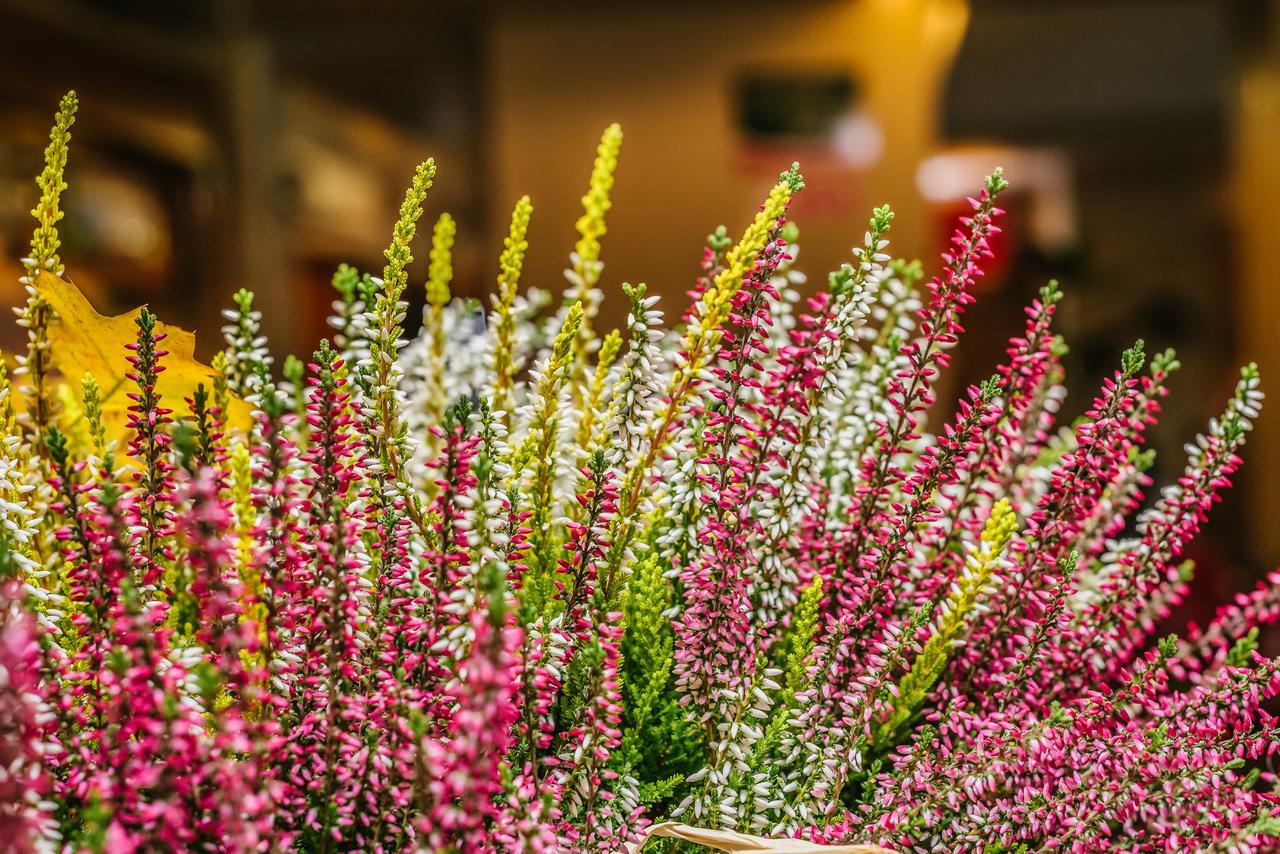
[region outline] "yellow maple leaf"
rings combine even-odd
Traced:
[[[131,370],[126,345],[136,342],[138,331],[136,321],[141,309],[114,316],[104,316],[97,312],[77,287],[66,279],[45,271],[39,275],[35,289],[54,309],[57,318],[49,327],[51,361],[67,381],[77,381],[86,373],[91,373],[100,385],[104,420],[110,433],[119,438],[127,429],[127,406],[132,403],[126,395],[137,387],[126,375]],[[178,327],[156,321],[156,332],[166,336],[159,346],[168,353],[160,360],[165,369],[158,377],[156,388],[163,405],[179,415],[185,414],[184,400],[192,397],[201,383],[212,394],[215,370],[195,359],[195,334]],[[241,428],[249,423],[250,409],[243,401],[233,398],[225,417],[227,424]]]

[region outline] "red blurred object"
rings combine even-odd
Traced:
[[[984,262],[985,275],[976,280],[972,289],[975,294],[991,293],[1001,290],[1008,283],[1012,269],[1014,256],[1021,233],[1019,226],[1021,205],[1015,193],[1007,192],[1000,197],[1001,205],[1007,213],[1000,221],[1001,232],[988,240],[994,257]],[[953,202],[935,203],[931,208],[933,243],[936,252],[946,252],[950,247],[950,239],[959,226],[959,218],[972,214],[972,207],[966,199],[958,199]]]

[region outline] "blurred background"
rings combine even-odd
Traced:
[[[427,217],[448,209],[459,222],[455,293],[477,297],[489,291],[512,202],[526,192],[536,205],[525,283],[559,289],[598,134],[611,121],[626,133],[603,256],[607,294],[623,281],[647,281],[675,313],[697,271],[703,236],[723,222],[737,234],[779,172],[798,159],[809,184],[792,211],[800,230],[800,264],[815,282],[848,258],[874,204],[894,204],[893,251],[934,268],[954,217],[995,164],[1011,179],[1004,238],[948,380],[954,387],[989,375],[1037,287],[1057,276],[1067,293],[1059,327],[1071,344],[1068,419],[1079,413],[1133,338],[1144,337],[1149,352],[1174,346],[1183,362],[1156,436],[1158,480],[1181,471],[1182,447],[1223,404],[1242,360],[1260,363],[1266,388],[1280,388],[1280,3],[1275,0],[670,0],[595,2],[250,0],[0,0],[0,246],[14,273],[0,279],[0,302],[16,305],[42,148],[59,95],[75,87],[83,104],[73,135],[63,253],[70,275],[104,312],[149,302],[162,318],[199,330],[205,357],[218,345],[219,311],[242,285],[255,290],[276,353],[309,353],[325,330],[332,270],[342,261],[379,272],[397,206],[415,163],[431,154],[440,166]],[[1246,452],[1245,475],[1192,554],[1200,567],[1190,616],[1201,617],[1280,559],[1280,412],[1265,413]],[[622,300],[612,299],[604,321],[621,321]],[[20,346],[15,329],[4,329],[0,348]]]

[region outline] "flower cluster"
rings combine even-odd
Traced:
[[[56,227],[75,99],[66,98],[51,135],[21,317],[30,349],[0,392],[0,835],[13,850],[630,851],[661,820],[820,843],[868,843],[898,850],[1259,850],[1280,844],[1276,719],[1267,711],[1280,688],[1280,664],[1258,653],[1258,628],[1280,619],[1280,574],[1180,638],[1155,634],[1188,590],[1187,546],[1228,484],[1262,399],[1252,365],[1189,452],[1184,474],[1151,501],[1147,436],[1178,362],[1134,345],[1077,422],[1060,428],[1064,351],[1051,326],[1062,291],[1047,284],[990,379],[965,391],[952,414],[933,403],[1000,222],[998,169],[972,201],[934,278],[890,253],[891,210],[878,208],[848,262],[802,299],[790,202],[805,186],[796,167],[782,174],[737,242],[721,227],[710,236],[681,322],[668,331],[646,285],[620,285],[631,310],[624,329],[598,336],[605,224],[623,134],[613,125],[600,142],[561,302],[519,287],[532,202],[516,202],[487,323],[450,291],[455,221],[443,214],[434,228],[421,333],[404,340],[413,243],[436,167],[424,163],[406,194],[381,278],[344,266],[335,274],[334,335],[307,360],[273,361],[248,292],[227,313],[226,348],[188,393],[174,394],[164,374],[190,352],[146,309],[134,314],[130,341],[96,340],[122,363],[117,388],[77,367],[70,335],[95,333],[68,313]]]

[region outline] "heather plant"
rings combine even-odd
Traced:
[[[532,201],[517,200],[488,306],[451,295],[454,221],[443,213],[432,230],[421,331],[406,340],[417,231],[437,170],[423,163],[404,198],[380,277],[343,265],[334,276],[333,334],[306,360],[272,357],[249,292],[236,294],[213,365],[194,362],[190,337],[147,312],[101,318],[65,278],[57,233],[75,96],[67,96],[50,135],[20,318],[29,346],[0,384],[0,832],[12,851],[251,850],[608,851],[767,843],[724,832],[901,850],[1261,850],[1280,844],[1275,699],[1280,667],[1258,651],[1258,630],[1280,618],[1280,574],[1178,637],[1158,635],[1189,587],[1185,550],[1230,481],[1262,399],[1256,368],[1247,365],[1218,417],[1188,447],[1184,474],[1154,494],[1147,437],[1178,361],[1134,344],[1076,422],[1062,425],[1064,347],[1051,326],[1063,292],[1046,284],[992,375],[946,407],[935,400],[999,223],[1000,170],[978,190],[935,275],[890,253],[891,209],[877,208],[847,262],[813,291],[799,271],[790,205],[805,184],[796,166],[783,173],[736,241],[724,227],[709,235],[680,321],[669,327],[646,284],[607,285],[630,309],[624,328],[601,333],[606,222],[623,133],[607,128],[598,149],[561,298],[521,285]]]

